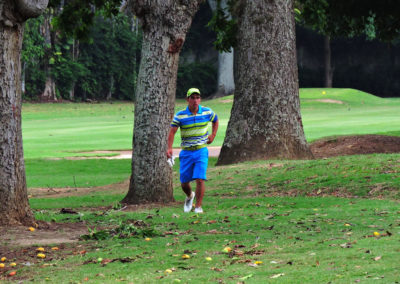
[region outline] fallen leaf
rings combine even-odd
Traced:
[[[228,253],[232,250],[230,247],[225,247],[223,250],[223,252]]]
[[[110,259],[103,259],[101,262],[101,263],[103,266],[108,264],[109,263],[113,261]]]
[[[285,275],[284,273],[278,273],[280,274],[275,274],[270,277],[271,279],[278,278]]]
[[[12,276],[16,275],[17,272],[16,271],[12,271],[7,275],[11,277]]]
[[[254,263],[249,263],[248,266],[254,267],[258,267],[258,265]]]
[[[378,256],[374,258],[374,261],[377,261],[381,259],[382,257],[383,256]]]
[[[253,276],[253,274],[249,274],[249,275],[244,276],[240,278],[238,279],[242,281],[249,279],[248,278],[254,277]]]

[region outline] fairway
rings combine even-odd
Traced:
[[[82,156],[82,152],[98,150],[128,150],[132,148],[132,143],[134,108],[133,103],[113,103],[83,104],[79,103],[43,104],[23,104],[22,120],[25,159],[57,157]],[[300,89],[301,109],[306,137],[309,142],[324,137],[336,135],[371,134],[382,134],[396,132],[400,136],[400,99],[382,99],[353,89]],[[230,115],[233,99],[233,95],[215,100],[204,100],[202,104],[210,107],[218,114],[220,121],[220,129],[212,146],[222,146],[223,141]],[[177,100],[176,109],[181,109],[185,107],[185,100]],[[179,139],[175,139],[174,147],[179,147]],[[328,102],[329,100],[341,102],[341,104]]]

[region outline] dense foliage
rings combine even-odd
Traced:
[[[97,13],[92,20],[93,24],[81,29],[75,25],[71,26],[65,18],[63,13],[55,8],[49,8],[47,12],[39,18],[29,20],[26,25],[23,45],[22,62],[24,73],[24,99],[40,100],[45,87],[46,81],[50,76],[55,82],[55,91],[58,99],[77,101],[102,100],[116,99],[121,100],[131,100],[135,99],[136,81],[139,68],[142,37],[140,27],[134,17],[121,14],[114,15],[103,11]],[[199,87],[206,96],[211,94],[216,90],[217,67],[211,58],[202,63],[201,58],[206,57],[215,38],[214,33],[205,26],[211,17],[210,9],[203,5],[196,17],[192,27],[188,35],[182,52],[183,56],[179,67],[177,87],[177,97],[181,97],[185,94],[187,89],[193,86]],[[46,26],[51,22],[51,30],[46,32]],[[61,23],[68,26],[61,29]]]
[[[79,100],[94,99],[109,99],[112,93],[112,98],[123,99],[133,99],[140,57],[141,33],[132,31],[133,20],[123,15],[119,15],[110,19],[105,19],[100,16],[96,17],[95,23],[91,28],[89,33],[90,41],[80,41],[70,37],[62,37],[58,36],[51,42],[45,42],[45,38],[41,33],[42,26],[45,16],[28,21],[24,41],[22,61],[25,71],[25,89],[24,98],[36,99],[43,90],[47,75],[52,76],[56,82],[56,89],[58,98]],[[50,74],[46,74],[44,67],[48,63],[51,67]],[[70,92],[74,88],[74,97],[71,99]]]

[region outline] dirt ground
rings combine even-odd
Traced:
[[[67,224],[63,224],[40,222],[37,229],[33,232],[30,232],[27,227],[0,228],[1,232],[0,257],[4,256],[10,259],[15,259],[24,254],[24,251],[32,251],[38,245],[46,246],[58,244],[65,244],[77,242],[80,235],[88,233],[87,225],[83,222]],[[312,152],[317,159],[343,155],[348,155],[380,153],[400,153],[400,137],[383,136],[375,135],[363,135],[359,136],[348,136],[326,139],[315,142],[310,145]],[[80,188],[79,190],[72,188],[55,188],[29,189],[28,193],[30,197],[45,197],[50,198],[89,194],[92,192],[105,191],[115,193],[125,193],[128,186],[129,182],[128,180],[121,183],[93,188]],[[156,208],[165,205],[159,204],[151,204],[153,205],[135,206],[130,206],[122,209],[125,210],[136,210],[144,208]],[[220,148],[216,147],[210,147],[210,156],[218,156]],[[111,208],[98,208],[96,210],[108,210]],[[12,247],[16,249],[9,249]]]
[[[345,136],[334,138],[320,140],[313,143],[310,146],[315,158],[319,159],[337,156],[382,153],[400,153],[400,137],[376,135],[361,135],[359,136]]]

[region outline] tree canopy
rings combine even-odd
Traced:
[[[400,7],[400,2],[395,0],[384,0],[380,1],[366,0],[296,0],[298,7],[301,11],[300,21],[304,24],[323,34],[333,37],[344,36],[351,37],[359,35],[366,35],[369,39],[377,38],[383,41],[390,41],[399,36],[400,28],[400,20],[398,14]]]

